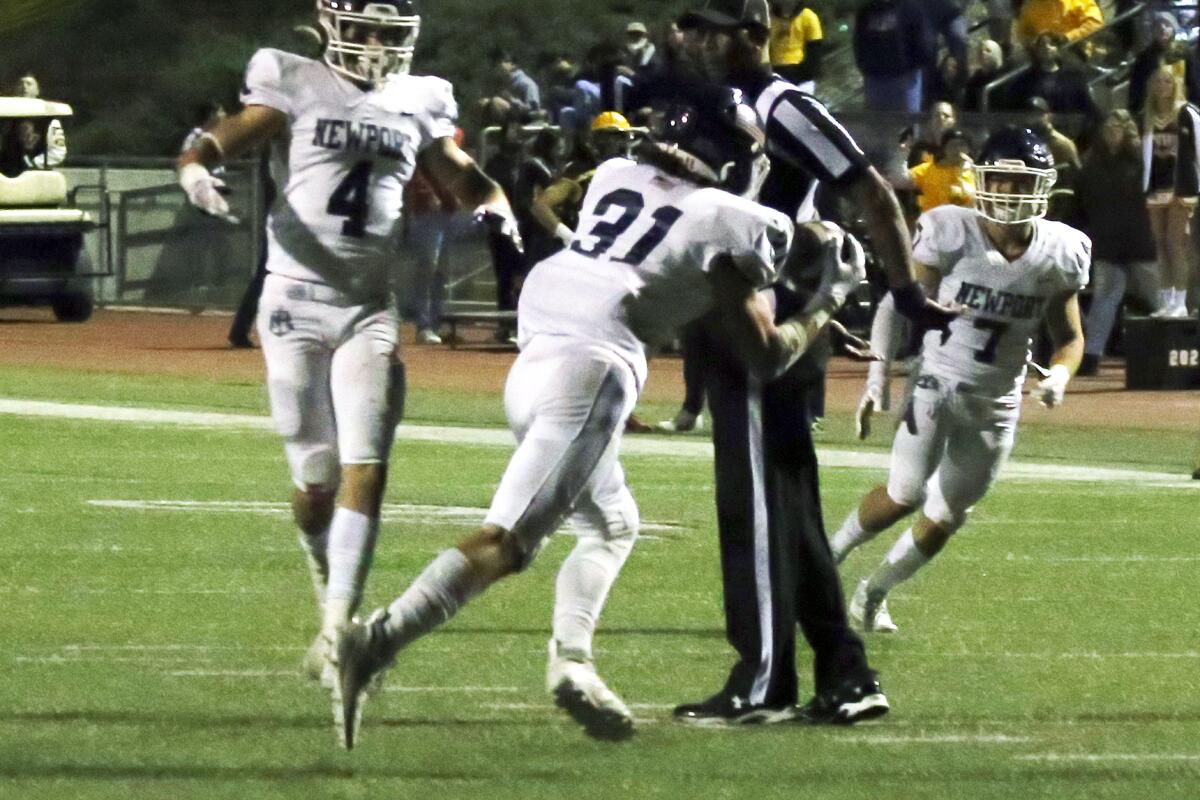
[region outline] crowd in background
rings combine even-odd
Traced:
[[[1191,223],[1200,188],[1198,179],[1200,75],[1196,5],[1086,0],[992,0],[976,3],[953,0],[872,0],[858,9],[847,46],[863,80],[863,106],[869,112],[923,115],[915,126],[902,123],[895,151],[877,160],[911,210],[911,218],[941,203],[971,204],[974,190],[972,155],[993,119],[973,113],[985,111],[1015,115],[1048,143],[1060,172],[1049,215],[1081,228],[1093,238],[1095,261],[1084,373],[1094,371],[1127,298],[1131,312],[1179,318],[1195,312],[1196,296],[1188,297],[1197,258]],[[606,113],[628,114],[631,141],[641,121],[626,102],[635,79],[674,68],[685,56],[685,34],[670,20],[652,26],[636,19],[627,25],[623,43],[599,42],[578,59],[568,54],[550,54],[524,69],[507,51],[493,54],[493,84],[477,104],[486,133],[480,143],[487,169],[512,195],[533,255],[522,263],[496,256],[501,308],[513,308],[523,270],[561,245],[570,222],[538,211],[541,194],[557,184],[552,193],[560,206],[565,184],[578,183],[597,162],[592,121]],[[817,94],[848,79],[843,73],[825,76],[822,68],[841,54],[827,45],[821,17],[801,0],[773,0],[770,50],[775,72]],[[437,320],[424,316],[420,323],[436,341]]]
[[[974,193],[972,154],[992,120],[974,112],[1013,114],[1042,137],[1054,154],[1059,174],[1049,215],[1081,228],[1094,239],[1094,268],[1084,373],[1095,369],[1123,308],[1162,317],[1186,317],[1196,312],[1196,247],[1191,224],[1200,190],[1200,58],[1196,2],[1115,0],[870,0],[857,9],[845,45],[830,48],[820,14],[800,0],[771,0],[770,58],[777,74],[823,97],[854,82],[841,66],[853,62],[862,81],[862,106],[883,124],[897,114],[899,132],[891,152],[871,153],[908,205],[911,218],[941,203],[970,204]],[[525,271],[571,239],[573,215],[598,162],[631,150],[642,124],[628,98],[636,82],[675,69],[686,60],[686,34],[671,21],[630,20],[620,41],[600,41],[583,53],[546,53],[526,66],[507,50],[491,52],[488,86],[471,104],[483,132],[467,139],[487,171],[511,196],[528,247],[523,255],[491,241],[499,310],[513,310]],[[458,210],[418,177],[410,184],[405,230],[414,266],[407,310],[425,344],[439,342],[449,243],[469,229]],[[61,162],[66,150],[61,127],[54,122],[48,130],[8,123],[0,149],[0,170],[9,175]],[[34,98],[41,91],[34,76],[22,76],[11,93]],[[511,328],[501,325],[498,338],[511,339]],[[212,123],[198,118],[193,136]],[[304,42],[315,56],[321,43]]]

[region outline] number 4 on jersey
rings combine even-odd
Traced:
[[[337,187],[330,198],[326,212],[334,216],[341,216],[347,218],[342,227],[342,235],[361,239],[365,235],[369,196],[369,184],[373,162],[365,160],[356,164]]]

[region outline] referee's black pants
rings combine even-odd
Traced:
[[[833,691],[846,681],[866,682],[871,676],[861,638],[849,628],[839,576],[826,538],[819,496],[818,467],[812,438],[808,393],[824,376],[820,358],[806,358],[782,377],[762,387],[712,336],[706,375],[706,392],[711,415],[715,455],[716,495],[727,638],[739,656],[724,690],[756,704],[779,706],[798,702],[795,660],[796,626],[800,627],[814,655],[814,690],[818,693]]]

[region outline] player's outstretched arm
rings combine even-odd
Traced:
[[[912,246],[902,209],[890,185],[877,170],[872,167],[865,170],[845,189],[851,200],[863,210],[877,258],[884,268],[888,284],[895,299],[896,310],[906,317],[928,327],[942,327],[959,312],[943,306],[928,298],[917,281],[917,271],[912,256]]]
[[[1063,403],[1067,384],[1079,367],[1084,351],[1084,336],[1081,323],[1077,292],[1071,292],[1053,298],[1047,307],[1046,322],[1055,349],[1051,357],[1048,376],[1039,382],[1035,394],[1040,403],[1050,409]]]
[[[223,196],[224,182],[211,174],[210,170],[220,165],[223,161],[266,143],[287,129],[287,116],[276,109],[259,105],[251,105],[234,115],[221,120],[213,129],[202,134],[193,147],[182,153],[177,162],[179,182],[193,205],[214,216],[230,219],[228,205]]]

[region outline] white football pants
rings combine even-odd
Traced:
[[[921,374],[907,401],[893,442],[887,491],[893,501],[908,506],[924,505],[924,515],[935,523],[955,529],[961,526],[972,508],[985,494],[1012,450],[1020,408],[1020,394],[1013,394],[999,398],[975,393],[954,381]]]
[[[485,521],[514,533],[522,547],[526,567],[545,540],[575,508],[590,531],[607,538],[636,534],[637,513],[617,458],[623,427],[636,402],[637,392],[633,368],[612,350],[569,337],[536,336],[525,346],[509,373],[505,389],[506,415],[519,444],[503,475]]]
[[[300,281],[272,274],[265,280],[257,323],[266,368],[271,411],[278,432],[284,437],[289,466],[296,486],[337,484],[340,464],[386,463],[395,421],[391,406],[390,378],[399,322],[388,298],[382,297],[365,304],[326,285]]]

